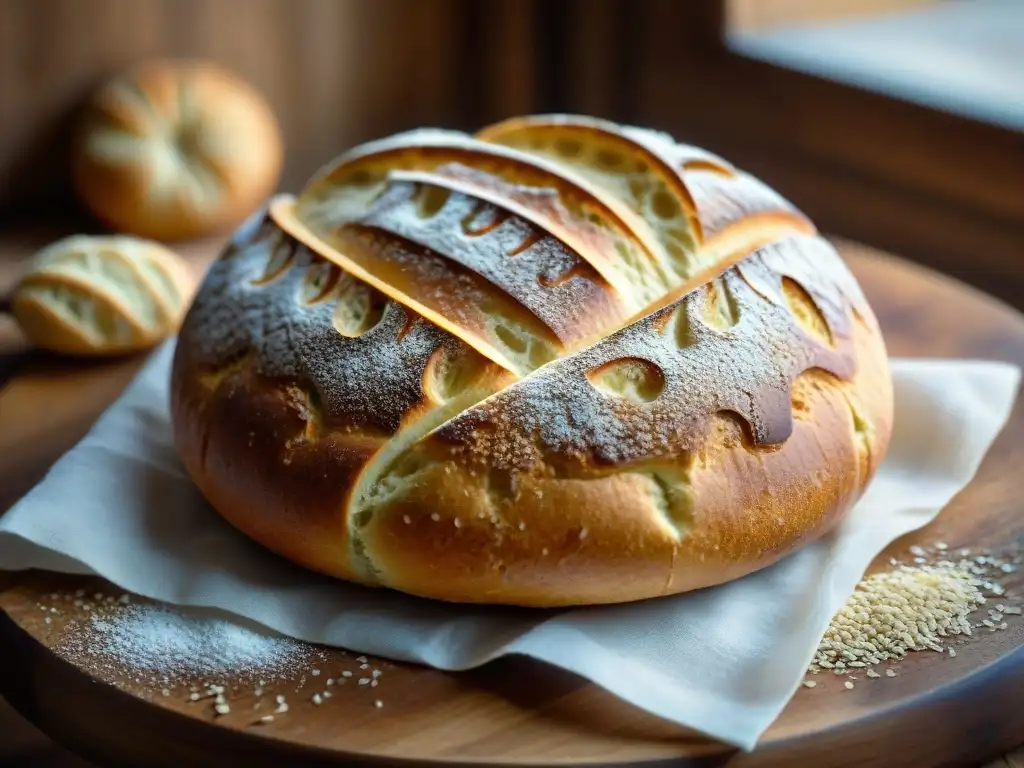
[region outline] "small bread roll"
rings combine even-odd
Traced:
[[[236,225],[275,190],[282,166],[283,146],[278,124],[267,103],[249,85],[213,64],[198,62],[150,61],[113,79],[97,92],[88,107],[74,152],[73,175],[79,197],[96,216],[120,231],[163,241],[200,236]]]
[[[51,244],[34,256],[12,299],[12,314],[32,344],[52,351],[80,355],[113,355],[136,351],[151,347],[177,330],[191,297],[193,284],[187,267],[179,256],[157,243],[124,236],[92,236],[76,235]]]

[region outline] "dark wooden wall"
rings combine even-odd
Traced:
[[[464,120],[461,90],[453,80],[464,37],[456,0],[1,0],[0,5],[0,205],[26,207],[66,199],[65,142],[70,120],[92,87],[117,68],[148,56],[202,57],[220,61],[263,91],[279,118],[287,141],[287,165],[282,184],[293,188],[340,149],[367,138],[414,125]]]
[[[627,50],[639,27],[638,5],[611,0],[1,0],[0,5],[0,210],[30,211],[68,201],[65,154],[69,132],[82,101],[104,77],[138,59],[155,56],[200,57],[217,60],[254,84],[268,99],[282,123],[287,145],[287,161],[282,186],[293,189],[339,150],[365,139],[424,124],[469,128],[521,112],[569,110],[627,119],[636,107],[631,80],[640,74]]]

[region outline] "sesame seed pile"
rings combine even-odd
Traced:
[[[891,570],[874,574],[863,579],[847,602],[832,619],[808,670],[812,675],[827,670],[848,678],[843,685],[848,690],[854,688],[855,672],[876,680],[884,676],[875,668],[885,664],[884,677],[895,677],[897,673],[893,663],[903,660],[910,651],[931,651],[956,656],[954,644],[973,634],[976,630],[992,632],[1008,629],[1008,620],[1021,616],[1023,608],[1008,596],[999,578],[1015,571],[1022,561],[1021,557],[998,556],[961,549],[954,556],[943,542],[929,549],[915,546],[910,549],[912,563],[890,560]],[[815,687],[815,680],[804,680],[804,687]],[[997,601],[994,606],[981,613],[990,600]]]
[[[213,718],[232,714],[232,704],[245,697],[244,707],[255,711],[251,725],[267,725],[289,712],[288,688],[315,706],[325,705],[342,685],[369,692],[370,704],[380,710],[385,703],[374,696],[388,665],[338,650],[331,651],[282,636],[274,635],[208,614],[157,604],[124,594],[118,596],[79,589],[74,592],[53,592],[38,606],[46,615],[43,621],[49,626],[58,615],[65,619],[63,636],[53,648],[59,655],[123,688],[139,685],[146,695],[179,696],[195,706],[207,706]]]

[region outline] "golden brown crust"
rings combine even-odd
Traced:
[[[95,215],[119,231],[162,240],[196,237],[237,224],[275,190],[283,161],[282,136],[269,106],[249,85],[215,65],[203,62],[154,60],[125,71],[98,90],[88,106],[79,131],[74,154],[73,173],[78,194]]]
[[[354,581],[364,578],[349,558],[346,505],[352,487],[367,463],[394,434],[429,410],[444,406],[450,395],[443,386],[445,374],[460,375],[465,390],[478,400],[508,382],[507,375],[457,339],[343,273],[276,228],[261,210],[242,227],[221,258],[211,267],[181,329],[173,365],[171,401],[175,439],[187,471],[213,506],[232,524],[267,547],[310,568]]]
[[[889,438],[891,399],[885,348],[855,285],[831,247],[818,238],[796,238],[759,251],[723,275],[716,300],[704,288],[584,351],[551,365],[459,415],[412,447],[379,481],[383,490],[369,497],[362,545],[387,585],[409,592],[460,601],[535,602],[554,605],[632,600],[709,586],[767,565],[827,531],[864,491]],[[818,341],[793,314],[783,291],[796,281],[819,307],[829,339]],[[607,389],[595,376],[626,359],[645,361],[637,376],[656,377],[651,387]],[[707,302],[731,304],[727,326]]]
[[[636,320],[625,317],[629,303],[594,265],[609,257],[586,252],[601,238],[578,238],[558,215],[518,215],[542,190],[513,191],[505,155],[496,160],[470,143],[484,169],[452,168],[450,146],[443,162],[425,164],[408,136],[360,151],[321,174],[297,203],[277,204],[245,225],[211,270],[181,331],[171,395],[176,436],[187,469],[219,513],[252,538],[297,563],[334,576],[443,600],[549,606],[618,602],[675,593],[727,581],[768,565],[829,530],[857,500],[886,452],[891,428],[892,394],[885,348],[871,311],[838,254],[782,198],[717,158],[638,129],[621,129],[614,147],[645,146],[640,160],[656,154],[689,190],[675,201],[697,215],[695,255]],[[557,339],[555,360],[544,365],[523,355],[514,365],[477,342],[466,312],[416,314],[417,297],[443,295],[457,311],[459,269],[482,281],[470,308],[485,320],[503,298],[521,318],[530,314]],[[386,265],[388,249],[399,249],[410,269],[438,264],[437,281],[402,282]],[[395,172],[377,169],[371,195],[345,175],[385,156]],[[605,183],[605,199],[623,192],[618,179],[595,174],[590,182],[565,169],[572,190]],[[668,253],[674,234],[647,208],[636,206]],[[569,275],[557,302],[539,277],[549,272]],[[563,201],[557,183],[548,189],[547,211],[581,210]],[[465,228],[484,212],[491,236],[467,240]],[[356,255],[357,240],[371,230],[374,238]],[[441,146],[461,142],[441,133]]]

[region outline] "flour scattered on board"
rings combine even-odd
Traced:
[[[341,663],[369,670],[375,687],[387,664],[374,665],[363,656],[351,661],[345,651],[325,649],[282,636],[253,625],[230,620],[212,611],[190,610],[133,599],[124,594],[118,599],[98,593],[89,597],[82,591],[50,595],[50,602],[68,602],[65,612],[71,615],[64,636],[54,650],[65,659],[119,685],[149,691],[152,697],[182,696],[191,704],[208,707],[211,715],[219,718],[241,710],[231,704],[244,697],[254,725],[266,725],[290,710],[285,694],[275,692],[289,686],[317,707],[334,696],[328,688],[342,685],[353,673],[348,669],[330,669],[340,656]],[[320,689],[310,694],[306,689],[307,680]]]
[[[141,670],[173,677],[190,677],[214,674],[241,675],[290,671],[317,652],[313,647],[232,622],[209,613],[189,612],[152,604],[132,604],[108,615],[93,613],[82,628],[68,636],[60,650],[80,660],[90,657],[100,664],[116,665],[126,671]]]

